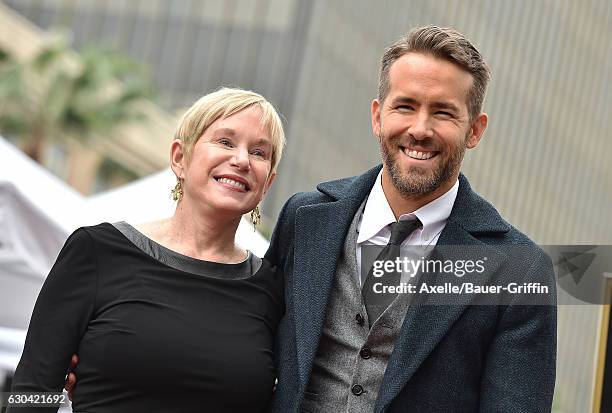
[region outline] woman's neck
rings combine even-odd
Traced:
[[[235,235],[240,221],[240,217],[225,218],[217,213],[213,216],[202,211],[191,211],[183,205],[179,204],[173,216],[167,219],[142,225],[137,228],[151,239],[167,248],[193,258],[210,261],[226,263],[235,263],[243,261],[246,256],[246,252],[235,245]]]

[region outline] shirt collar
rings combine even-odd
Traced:
[[[375,236],[388,225],[396,221],[395,217],[384,193],[382,187],[382,170],[381,170],[371,191],[365,205],[359,229],[357,243],[362,243]],[[412,213],[400,215],[399,220],[403,220],[411,218],[415,216],[420,220],[423,225],[421,232],[421,241],[428,242],[440,232],[444,227],[453,207],[458,192],[459,184],[458,179],[453,186],[444,194],[418,209]]]

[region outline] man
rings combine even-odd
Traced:
[[[519,243],[528,253],[521,262],[510,260],[499,264],[521,274],[525,280],[538,279],[554,286],[551,264],[537,246],[501,218],[494,208],[470,189],[467,179],[459,173],[465,150],[477,147],[489,120],[481,110],[490,73],[480,54],[464,36],[452,29],[429,26],[415,29],[385,52],[381,66],[378,98],[371,103],[372,129],[380,144],[383,164],[357,177],[319,184],[316,192],[296,194],[284,205],[267,256],[286,274],[286,314],[279,327],[277,355],[278,383],[272,410],[278,412],[383,412],[537,412],[550,411],[554,387],[556,346],[556,310],[554,306],[408,305],[402,293],[378,313],[371,314],[367,293],[368,280],[361,279],[359,257],[366,245],[386,245],[391,237],[388,225],[398,221],[414,221],[416,228],[401,245],[459,245],[482,246],[499,250]]]

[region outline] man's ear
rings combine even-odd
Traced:
[[[371,106],[371,116],[372,130],[374,135],[378,138],[380,135],[381,128],[380,113],[382,106],[378,99],[373,99]]]
[[[182,140],[178,139],[174,139],[171,145],[170,152],[170,162],[171,168],[178,179],[184,179],[184,166],[186,160],[184,144]]]
[[[467,148],[470,149],[475,148],[478,144],[483,136],[487,126],[488,122],[488,115],[485,113],[480,113],[472,123],[466,144]]]

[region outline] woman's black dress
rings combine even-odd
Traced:
[[[73,396],[73,410],[79,412],[252,412],[265,410],[271,398],[275,377],[273,358],[274,335],[284,309],[282,279],[265,261],[250,259],[238,264],[223,264],[198,260],[168,250],[145,237],[126,224],[103,224],[76,230],[66,242],[39,295],[30,324],[24,351],[13,380],[13,391],[61,391],[71,354],[78,353],[80,361],[75,371],[78,381]],[[33,412],[54,411],[58,409],[32,408]]]

